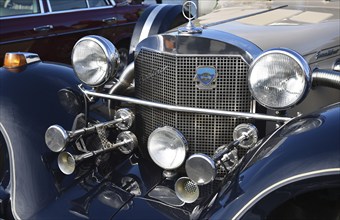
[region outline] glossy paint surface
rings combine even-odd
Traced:
[[[281,128],[270,138],[266,140],[259,146],[255,148],[245,156],[243,163],[236,172],[234,179],[230,179],[228,190],[224,190],[219,196],[219,200],[215,203],[212,209],[210,218],[215,219],[225,218],[230,219],[242,217],[250,208],[265,196],[279,188],[291,184],[306,180],[310,180],[312,186],[312,179],[316,177],[328,176],[337,179],[340,177],[340,140],[337,138],[340,130],[339,117],[339,110],[340,106],[339,103],[307,116],[293,120]],[[321,188],[323,184],[315,184]]]
[[[60,104],[57,93],[61,88],[69,87],[71,88],[78,83],[74,76],[71,68],[64,66],[59,66],[37,62],[23,68],[9,71],[0,67],[0,129],[5,138],[10,156],[11,180],[11,195],[13,215],[17,218],[26,219],[50,202],[54,200],[57,194],[51,174],[42,161],[42,156],[43,152],[49,152],[44,140],[44,134],[49,125],[57,123],[67,128],[71,127],[74,116],[67,114]]]

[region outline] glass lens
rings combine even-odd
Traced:
[[[154,162],[161,167],[165,169],[174,169],[180,166],[184,161],[186,155],[186,151],[187,145],[185,140],[182,134],[176,130],[170,127],[162,127],[164,128],[159,128],[152,132],[149,138],[148,143],[148,150],[151,157]]]
[[[249,80],[250,88],[252,93],[259,103],[267,107],[277,109],[289,107],[297,103],[304,94],[306,86],[305,74],[299,63],[289,56],[285,54],[275,53],[277,54],[269,54],[260,58],[253,67],[251,73],[250,71]]]
[[[74,69],[79,79],[86,84],[92,86],[96,86],[104,83],[106,78],[107,78],[109,66],[107,58],[105,53],[101,46],[95,42],[90,40],[83,40],[78,43],[74,49],[72,59]]]

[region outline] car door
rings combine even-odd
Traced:
[[[40,42],[54,34],[52,28],[47,26],[44,28],[45,22],[41,17],[46,12],[43,6],[42,1],[34,0],[27,1],[23,0],[0,0],[0,63],[2,67],[2,65],[4,54],[9,51],[28,51],[32,46],[35,41]]]

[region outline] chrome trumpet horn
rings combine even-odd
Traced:
[[[178,198],[182,201],[186,203],[192,203],[196,201],[198,199],[199,195],[199,190],[198,185],[189,178],[187,177],[182,177],[178,179],[175,184],[175,192]]]
[[[132,111],[126,108],[123,108],[116,111],[114,118],[114,120],[102,123],[97,124],[93,126],[80,129],[72,131],[67,131],[62,127],[58,125],[53,125],[49,127],[45,133],[45,142],[49,149],[54,152],[60,152],[64,150],[66,146],[69,142],[74,140],[80,136],[86,134],[95,133],[96,129],[101,128],[110,127],[114,125],[121,130],[126,130],[131,127],[135,117]]]
[[[198,185],[204,185],[209,183],[215,179],[217,172],[217,167],[222,166],[228,171],[234,167],[238,162],[237,151],[236,146],[240,146],[244,148],[250,148],[255,145],[258,139],[256,127],[250,124],[240,124],[235,128],[234,133],[234,141],[233,141],[227,145],[220,146],[214,156],[210,157],[204,154],[194,154],[189,157],[186,161],[185,167],[188,177],[194,182]]]
[[[129,131],[125,131],[120,133],[117,137],[117,143],[113,144],[109,144],[108,147],[89,152],[79,155],[73,155],[70,153],[65,151],[60,153],[58,156],[58,166],[59,168],[64,174],[69,175],[73,173],[78,163],[83,160],[94,156],[105,152],[113,150],[118,148],[122,153],[127,154],[132,152],[133,150],[138,144],[136,136],[133,133]]]

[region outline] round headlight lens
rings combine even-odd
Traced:
[[[274,49],[266,52],[257,58],[250,67],[248,75],[248,82],[250,91],[255,99],[262,105],[268,108],[281,110],[289,108],[299,103],[306,95],[311,85],[310,69],[307,62],[303,58],[302,56],[295,52],[287,49]]]
[[[103,37],[91,35],[81,38],[75,45],[72,52],[72,62],[74,70],[78,78],[84,83],[90,86],[94,87],[99,86],[103,84],[110,78],[115,75],[118,69],[120,61],[118,52],[114,45],[109,41]]]
[[[151,133],[149,137],[147,147],[150,155],[153,161],[159,166],[164,169],[170,170],[178,168],[184,161],[186,156],[187,146],[187,142],[184,137],[180,132],[173,128],[168,126],[158,128]]]

